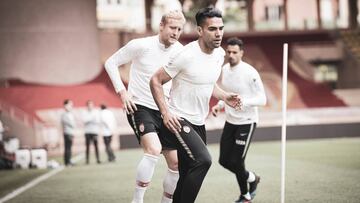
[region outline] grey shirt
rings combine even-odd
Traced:
[[[61,122],[63,129],[64,134],[73,135],[74,135],[74,130],[76,125],[74,116],[72,112],[65,111],[61,116]]]

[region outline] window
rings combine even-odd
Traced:
[[[314,78],[316,82],[323,83],[334,83],[338,80],[338,76],[337,69],[336,65],[332,64],[317,64],[316,67],[314,74]]]
[[[283,14],[283,6],[281,5],[272,5],[270,6],[266,6],[265,9],[265,20],[268,21],[277,21],[281,20],[281,18]]]

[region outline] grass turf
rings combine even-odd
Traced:
[[[286,202],[360,202],[360,196],[360,138],[339,138],[335,139],[301,140],[287,142]],[[118,151],[116,163],[105,163],[98,165],[93,161],[91,165],[84,165],[82,160],[76,167],[68,168],[9,201],[13,203],[18,202],[111,202],[130,203],[132,197],[136,166],[142,155],[142,151],[138,149]],[[261,175],[261,182],[254,202],[280,202],[280,142],[253,142],[247,156],[247,168]],[[210,145],[209,149],[213,158],[213,163],[206,177],[196,202],[203,203],[217,203],[232,202],[237,198],[239,191],[234,174],[223,169],[217,162],[218,158],[218,145]],[[162,178],[166,170],[165,159],[160,159],[151,184],[146,194],[145,202],[150,203],[160,202],[160,196],[162,192]],[[17,170],[13,171],[4,171],[0,173],[0,192],[2,196],[9,191],[7,184],[12,184],[12,179],[16,182],[25,178],[24,183],[29,180],[31,175],[37,177],[36,170]],[[37,171],[42,174],[45,171]],[[22,178],[20,174],[25,174]]]

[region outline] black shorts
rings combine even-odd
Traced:
[[[178,147],[182,147],[181,144],[177,138],[176,138],[175,134],[170,131],[165,125],[162,125],[159,135],[159,138],[161,142],[163,149],[178,149]],[[185,128],[189,127],[190,128],[189,132],[190,131],[194,130],[200,137],[205,144],[206,144],[206,132],[205,125],[197,126],[199,125],[194,125],[185,119],[179,121],[183,129],[188,130]]]
[[[129,123],[133,130],[140,144],[140,137],[148,133],[153,132],[157,133],[158,134],[162,125],[162,121],[161,114],[158,110],[151,109],[147,107],[140,105],[136,104],[137,110],[132,114],[127,114],[127,118]]]

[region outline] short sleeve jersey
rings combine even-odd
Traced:
[[[171,57],[168,64],[164,68],[172,79],[172,85],[170,93],[169,107],[171,112],[178,116],[188,120],[195,125],[203,125],[208,114],[209,110],[209,104],[214,86],[220,75],[222,66],[224,59],[225,52],[221,47],[214,49],[211,54],[204,53],[201,49],[198,41],[193,41],[185,46],[181,51]]]

